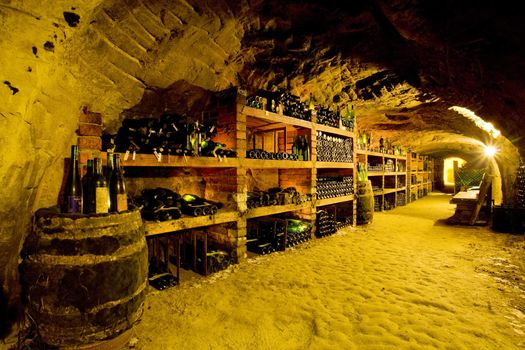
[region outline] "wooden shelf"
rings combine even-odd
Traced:
[[[306,202],[298,205],[296,204],[269,206],[250,209],[246,212],[245,218],[249,219],[263,216],[272,215],[293,211],[296,211],[304,209],[311,208],[312,206],[312,202]]]
[[[153,154],[136,154],[134,161],[131,155],[129,156],[128,160],[124,160],[124,154],[121,154],[122,165],[125,167],[181,167],[204,168],[220,168],[237,167],[239,166],[239,162],[238,158],[226,158],[221,161],[217,158],[211,157],[193,157],[171,156],[170,157],[163,155],[160,162],[158,160]],[[105,152],[101,156],[105,157]]]
[[[386,188],[383,190],[383,194],[387,194],[394,193],[398,191],[398,189],[394,188]]]
[[[146,236],[152,236],[177,231],[225,223],[238,221],[239,217],[239,213],[236,211],[225,211],[221,212],[220,209],[217,214],[208,216],[198,216],[196,217],[184,216],[179,219],[159,222],[145,221],[144,227],[145,225]]]
[[[348,196],[344,196],[329,198],[324,199],[320,199],[316,201],[316,206],[323,206],[336,204],[350,201],[354,200],[354,195],[350,195]]]
[[[367,175],[370,176],[383,176],[384,173],[381,171],[367,171]]]
[[[384,175],[387,176],[394,176],[399,174],[396,172],[384,172]]]
[[[246,106],[241,106],[240,112],[248,116],[267,121],[270,124],[276,124],[275,126],[276,128],[282,125],[290,125],[305,128],[312,129],[312,122],[303,120],[296,118],[290,117],[267,111]]]
[[[256,169],[275,169],[284,168],[288,169],[309,168],[313,167],[313,161],[303,161],[281,160],[272,160],[250,159],[245,159],[241,158],[239,161],[239,166],[242,167]]]
[[[320,124],[314,123],[313,122],[314,128],[318,131],[320,131],[338,135],[340,136],[349,137],[354,137],[355,133],[352,131],[345,130],[328,126]]]
[[[315,163],[315,167],[318,168],[325,168],[323,169],[330,168],[336,168],[353,169],[354,167],[354,163],[340,162],[321,162],[318,161]]]

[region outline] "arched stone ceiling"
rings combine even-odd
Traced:
[[[0,112],[0,186],[3,190],[0,205],[0,249],[15,253],[0,256],[1,273],[0,282],[3,286],[16,285],[16,266],[20,245],[30,223],[30,214],[35,208],[55,204],[60,188],[64,158],[74,140],[79,112],[83,105],[103,115],[105,128],[115,131],[123,112],[167,94],[170,103],[191,102],[191,92],[214,91],[238,85],[255,88],[286,87],[305,99],[311,92],[321,104],[355,104],[360,126],[379,136],[383,134],[413,150],[436,155],[459,155],[465,158],[480,152],[485,136],[473,123],[447,108],[456,105],[469,108],[501,130],[503,137],[499,139],[503,172],[512,175],[518,156],[515,146],[525,153],[525,126],[521,114],[525,107],[524,26],[520,12],[505,2],[481,3],[477,1],[365,0],[350,1],[326,0],[89,0],[69,1],[5,0],[0,2]]]

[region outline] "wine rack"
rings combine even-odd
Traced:
[[[411,202],[421,198],[427,195],[434,189],[434,160],[430,157],[411,152],[408,154],[407,161],[407,171],[410,181],[408,185],[408,191],[407,195]]]
[[[368,179],[372,182],[372,189],[374,196],[374,211],[378,212],[392,209],[406,202],[407,194],[407,157],[402,155],[398,155],[383,153],[360,149],[357,152],[358,161],[366,166]]]
[[[182,212],[180,218],[173,218],[179,213],[166,213],[165,220],[145,220],[145,228],[147,239],[175,236],[179,233],[199,231],[209,235],[210,242],[216,242],[230,252],[236,263],[247,257],[248,225],[251,220],[267,220],[287,213],[313,224],[309,234],[316,231],[316,211],[341,206],[349,208],[345,217],[338,221],[336,229],[355,224],[355,194],[356,189],[354,167],[356,157],[355,136],[354,130],[317,123],[315,113],[308,112],[293,94],[285,96],[286,102],[278,108],[267,106],[264,100],[254,95],[249,102],[239,90],[219,92],[211,110],[206,112],[205,127],[211,131],[216,124],[211,143],[227,145],[228,151],[217,157],[207,153],[203,156],[196,152],[166,152],[159,154],[159,149],[148,149],[148,154],[121,149],[121,157],[131,197],[135,196],[145,188],[167,187],[180,194],[189,193],[224,205],[217,211],[208,215],[192,216]],[[287,188],[293,187],[301,195],[293,202],[280,201],[266,206],[248,205],[248,192],[272,187]],[[317,198],[317,177],[333,177],[344,178],[344,190],[336,196]],[[288,242],[273,244],[274,248],[267,247],[267,252],[303,242],[311,237],[304,233],[289,238]],[[96,155],[104,160],[105,152],[101,152],[101,143],[91,149],[87,147],[81,149],[81,162]],[[319,144],[318,135],[330,135],[330,148]],[[161,124],[151,121],[152,128],[159,134]],[[319,157],[319,151],[324,152],[325,156]],[[218,259],[224,254],[216,253]],[[333,158],[327,154],[335,153]],[[209,266],[213,271],[217,268]]]

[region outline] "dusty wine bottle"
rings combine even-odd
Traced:
[[[109,190],[110,192],[110,202],[111,200],[110,211],[113,212],[123,212],[128,210],[126,188],[123,171],[121,165],[120,158],[120,154],[113,154],[114,162],[114,168],[110,178]]]
[[[82,177],[83,207],[83,213],[86,214],[93,212],[91,205],[90,185],[93,177],[93,161],[92,159],[88,159],[87,164],[87,169],[86,174]]]
[[[82,187],[78,165],[78,145],[71,145],[71,158],[68,176],[67,179],[64,194],[65,203],[64,208],[66,213],[82,213]]]
[[[108,213],[110,204],[108,188],[106,179],[102,172],[102,164],[100,158],[94,158],[94,174],[91,183],[92,208],[92,212],[97,213]]]
[[[114,153],[111,151],[107,151],[106,156],[107,154],[107,162],[106,167],[104,170],[104,175],[106,178],[107,182],[109,182],[111,178],[115,166],[114,161],[114,156],[113,158]]]

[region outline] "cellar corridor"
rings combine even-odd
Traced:
[[[208,277],[185,282],[180,287],[148,293],[143,318],[133,331],[136,349],[411,349],[525,349],[525,241],[523,235],[496,234],[484,227],[447,226],[444,221],[454,213],[448,195],[433,193],[418,201],[385,213],[376,213],[372,225],[348,228],[333,236],[320,240],[314,240],[285,252],[255,258]]]

